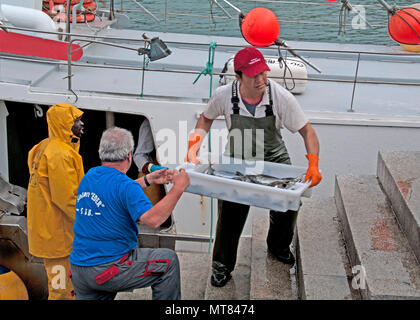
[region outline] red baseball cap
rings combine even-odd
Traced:
[[[234,71],[240,71],[244,74],[249,77],[253,77],[260,73],[264,71],[270,71],[270,69],[266,63],[264,57],[260,51],[253,47],[246,47],[246,48],[239,50],[236,54],[234,58]]]

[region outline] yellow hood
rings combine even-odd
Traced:
[[[72,144],[71,141],[74,138],[80,139],[72,133],[71,127],[73,127],[75,119],[82,116],[83,112],[74,106],[69,104],[56,104],[49,108],[47,112],[47,119],[49,135],[49,138],[56,138],[62,140],[68,144]]]

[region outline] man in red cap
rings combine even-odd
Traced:
[[[195,131],[190,134],[188,153],[185,160],[198,163],[196,156],[204,137],[208,132],[214,120],[219,116],[224,115],[229,133],[225,154],[231,157],[243,159],[260,160],[278,163],[291,164],[287,150],[279,130],[285,127],[293,133],[299,132],[303,139],[306,149],[309,163],[305,181],[311,179],[311,188],[321,181],[322,177],[318,169],[319,142],[316,133],[307,119],[295,97],[291,93],[275,82],[268,79],[266,74],[269,69],[261,52],[253,47],[246,47],[235,54],[234,61],[234,68],[236,75],[236,80],[218,88],[196,124]],[[224,286],[230,278],[235,266],[239,239],[249,211],[248,205],[219,200],[219,211],[213,255],[211,282],[213,286],[220,287]],[[280,261],[287,264],[294,264],[295,260],[290,248],[297,217],[297,211],[277,212],[270,210],[270,226],[267,238],[267,244],[269,252]],[[242,135],[242,145],[235,147],[233,138],[239,131]],[[256,138],[246,139],[245,130],[252,130],[257,132],[251,135]],[[263,139],[258,139],[258,131],[264,133]],[[260,154],[255,150],[263,150]]]

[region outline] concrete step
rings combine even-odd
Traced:
[[[350,259],[355,275],[352,281],[352,286],[359,289],[363,299],[420,299],[420,267],[405,237],[401,231],[397,221],[378,182],[376,176],[366,175],[349,175],[340,175],[336,177],[335,197],[338,214],[343,225],[345,239]]]
[[[210,261],[205,296],[205,300],[249,300],[250,296],[251,260],[251,237],[241,237],[239,243],[237,261],[234,271],[232,273],[232,278],[225,286],[220,288],[211,286],[210,277],[212,273],[211,268],[211,263]]]
[[[297,222],[297,249],[299,298],[307,300],[338,300],[361,299],[358,291],[351,292],[348,277],[350,270],[350,266],[341,232],[341,228],[338,219],[334,198],[316,198],[303,199],[303,205],[299,212]]]
[[[378,155],[377,175],[380,182],[390,201],[396,216],[419,262],[420,262],[420,151],[380,151]]]
[[[207,278],[209,278],[209,266],[211,258],[208,253],[194,252],[177,252],[180,264],[181,280],[181,292],[182,300],[203,300],[204,298]],[[152,300],[152,290],[149,286],[148,288],[144,288],[133,290],[133,292],[119,292],[117,295],[115,300]]]
[[[205,296],[206,284],[207,280],[209,277],[209,266],[211,263],[211,257],[208,253],[194,252],[177,252],[180,261],[181,279],[181,284],[182,300],[203,300]]]
[[[256,216],[253,220],[252,236],[251,277],[250,300],[262,299],[271,300],[297,300],[297,288],[295,276],[295,270],[294,266],[287,265],[280,262],[273,257],[267,251],[266,239],[269,225],[269,216]]]

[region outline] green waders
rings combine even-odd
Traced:
[[[268,84],[269,103],[266,107],[266,116],[262,118],[247,117],[239,115],[239,99],[237,93],[237,80],[232,83],[232,92],[233,114],[231,114],[231,126],[225,153],[232,157],[244,159],[261,160],[278,163],[291,164],[286,147],[279,131],[275,126],[275,119],[272,108],[271,88]],[[214,274],[230,274],[234,269],[236,263],[238,243],[249,212],[249,206],[242,204],[219,200],[218,220],[216,230],[216,236],[213,253],[213,261],[212,266]],[[270,225],[267,238],[267,244],[270,251],[274,253],[283,251],[288,248],[292,240],[298,211],[277,212],[270,209]],[[238,139],[241,143],[234,146]]]

